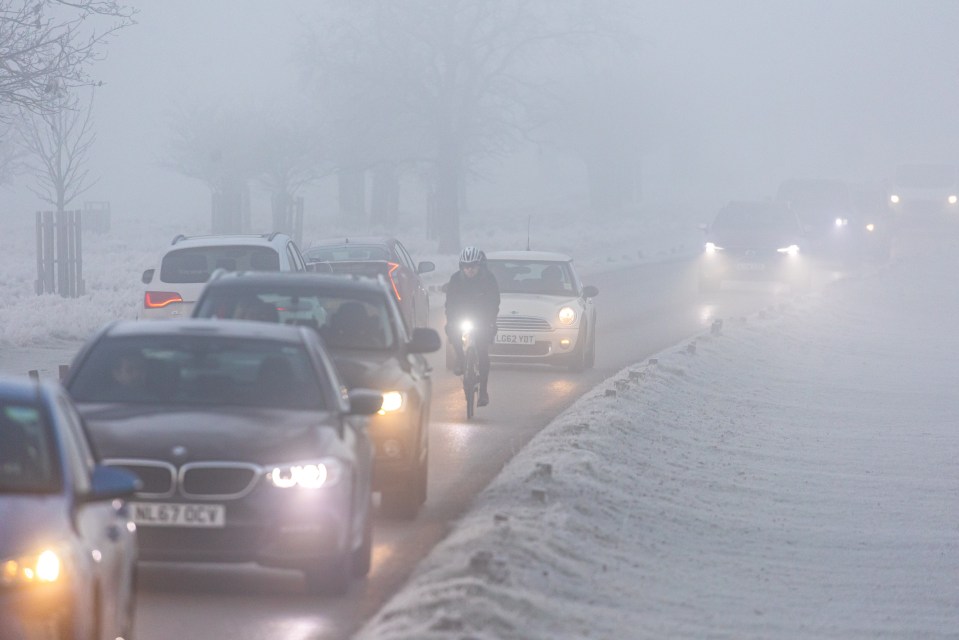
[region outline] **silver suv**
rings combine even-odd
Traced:
[[[215,270],[222,269],[229,271],[270,271],[301,272],[309,270],[295,242],[286,234],[276,232],[262,235],[236,235],[176,236],[159,261],[159,268],[146,269],[141,276],[145,286],[142,307],[138,315],[138,319],[164,319],[189,317],[202,288]]]

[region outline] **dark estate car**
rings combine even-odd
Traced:
[[[82,422],[69,397],[58,384],[11,378],[0,380],[0,639],[11,640],[45,637],[82,640],[132,636],[136,594],[137,532],[121,499],[132,496],[140,484],[133,474],[99,464],[90,446]]]
[[[796,215],[787,207],[779,203],[738,201],[730,203],[719,211],[710,225],[703,225],[706,235],[704,249],[700,259],[699,289],[705,292],[718,290],[724,281],[759,281],[785,283],[798,290],[808,289],[811,283],[811,269],[803,249],[807,239]]]
[[[106,463],[135,472],[145,485],[130,506],[138,527],[141,559],[161,561],[257,562],[261,565],[303,570],[309,590],[341,595],[348,589],[353,576],[364,576],[370,568],[372,540],[371,487],[372,453],[367,432],[368,417],[381,407],[381,394],[357,388],[347,392],[314,330],[254,322],[206,323],[192,320],[161,322],[118,321],[103,328],[77,354],[65,384],[87,423],[93,441]]]
[[[313,244],[303,255],[309,263],[325,263],[326,269],[334,273],[344,273],[374,277],[378,275],[385,276],[399,305],[404,319],[410,328],[429,326],[429,297],[427,289],[419,275],[434,271],[436,265],[430,261],[414,262],[401,242],[392,236],[366,236],[356,237],[323,239]]]
[[[201,294],[194,312],[194,318],[234,318],[242,311],[256,305],[266,308],[262,320],[312,327],[321,336],[346,384],[379,390],[383,396],[383,408],[370,420],[370,433],[375,449],[374,490],[381,492],[381,506],[388,513],[402,517],[414,517],[426,498],[429,450],[428,429],[432,389],[431,369],[423,354],[438,350],[442,344],[436,331],[428,328],[407,329],[396,303],[385,282],[365,278],[322,274],[235,273],[213,278]]]

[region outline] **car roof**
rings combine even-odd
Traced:
[[[573,260],[569,255],[557,252],[539,251],[526,250],[524,251],[502,251],[488,252],[486,255],[488,260],[506,260],[521,261],[525,260],[532,261],[545,261],[568,262]]]
[[[238,272],[223,272],[207,282],[206,287],[241,289],[250,285],[263,285],[280,288],[307,287],[322,287],[326,289],[359,290],[374,292],[381,292],[386,291],[376,279],[348,274],[335,274],[307,272],[236,271]]]
[[[8,374],[0,375],[0,396],[8,400],[13,400],[23,402],[34,403],[38,400],[38,395],[45,396],[53,391],[54,384],[46,381],[34,380],[28,377],[16,376]]]
[[[388,245],[396,241],[392,236],[380,235],[369,235],[367,236],[354,236],[330,238],[324,238],[311,243],[309,248],[334,246],[338,246],[351,244],[356,245]]]
[[[203,246],[251,245],[257,245],[270,246],[274,244],[276,239],[286,240],[285,234],[224,234],[220,235],[178,236],[173,239],[171,247],[177,248]]]
[[[119,320],[110,325],[105,331],[105,335],[109,337],[168,336],[209,336],[221,338],[264,339],[291,342],[303,342],[303,330],[299,327],[275,323],[241,320],[219,321],[215,319],[185,319],[170,320]]]

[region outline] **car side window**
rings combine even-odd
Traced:
[[[296,245],[291,240],[287,246],[288,257],[293,271],[305,271],[306,269],[305,264]]]
[[[397,240],[395,246],[401,262],[405,264],[411,271],[415,273],[416,269],[415,264],[403,245]]]

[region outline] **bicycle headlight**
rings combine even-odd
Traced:
[[[62,562],[58,553],[52,549],[47,548],[35,554],[28,554],[0,561],[0,586],[8,587],[35,584],[49,584],[57,582],[60,578],[62,573]]]
[[[268,469],[266,475],[267,481],[277,488],[285,489],[297,487],[310,489],[327,488],[337,485],[346,473],[345,463],[335,458],[325,458],[321,460],[274,466]]]
[[[576,311],[572,307],[566,306],[559,310],[558,315],[558,319],[561,324],[566,325],[570,325],[574,323],[576,319]]]
[[[465,320],[460,323],[460,330],[462,334],[467,334],[472,332],[474,327],[473,322],[469,320]]]
[[[398,391],[387,391],[383,393],[383,402],[381,408],[378,413],[383,416],[387,413],[398,411],[404,408],[405,404],[405,394]]]

